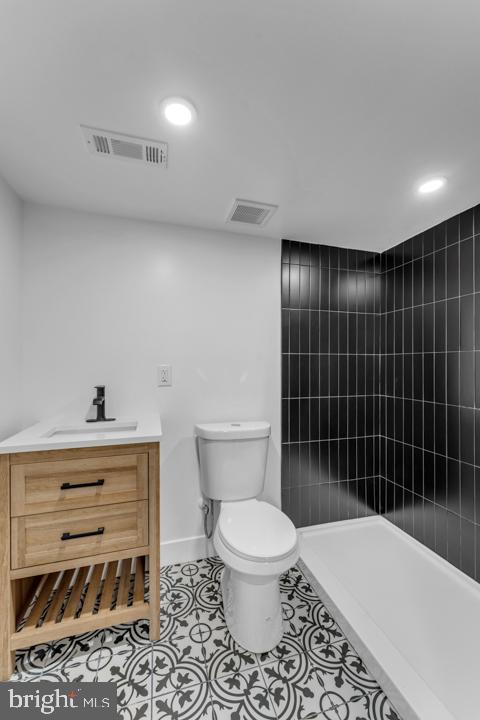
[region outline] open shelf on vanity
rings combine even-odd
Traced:
[[[51,572],[31,578],[31,585],[28,595],[16,620],[16,629],[11,638],[11,649],[19,649],[35,643],[52,641],[91,630],[149,617],[148,591],[145,583],[147,559],[144,555],[108,562]]]

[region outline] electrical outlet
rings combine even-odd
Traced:
[[[157,385],[160,387],[166,387],[172,385],[172,365],[158,365],[157,368]]]

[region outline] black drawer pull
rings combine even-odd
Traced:
[[[70,532],[66,532],[62,534],[61,539],[63,541],[79,538],[98,535],[104,534],[105,527],[101,527],[94,531],[71,534]]]
[[[73,484],[66,482],[61,485],[61,490],[66,490],[70,489],[86,487],[103,486],[105,481],[104,479],[99,479],[93,482],[79,483]]]

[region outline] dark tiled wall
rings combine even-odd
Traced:
[[[480,205],[446,221],[380,255],[285,241],[282,248],[282,506],[298,526],[358,517],[378,512],[472,577],[480,582]]]
[[[381,492],[381,509],[390,520],[471,576],[480,579],[480,206],[438,225],[383,254],[382,259],[384,289],[381,338],[382,360],[382,440],[380,473],[385,479]]]
[[[362,516],[378,511],[383,481],[379,478],[380,358],[381,283],[379,256],[371,253],[284,241],[282,249],[282,500],[284,509],[298,526]]]

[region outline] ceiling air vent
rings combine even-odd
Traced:
[[[166,143],[85,126],[80,126],[88,149],[92,154],[107,157],[116,157],[153,166],[167,168],[168,148]]]
[[[254,225],[262,227],[266,224],[279,206],[262,203],[239,199],[236,199],[232,208],[227,218],[227,222],[233,222]]]

